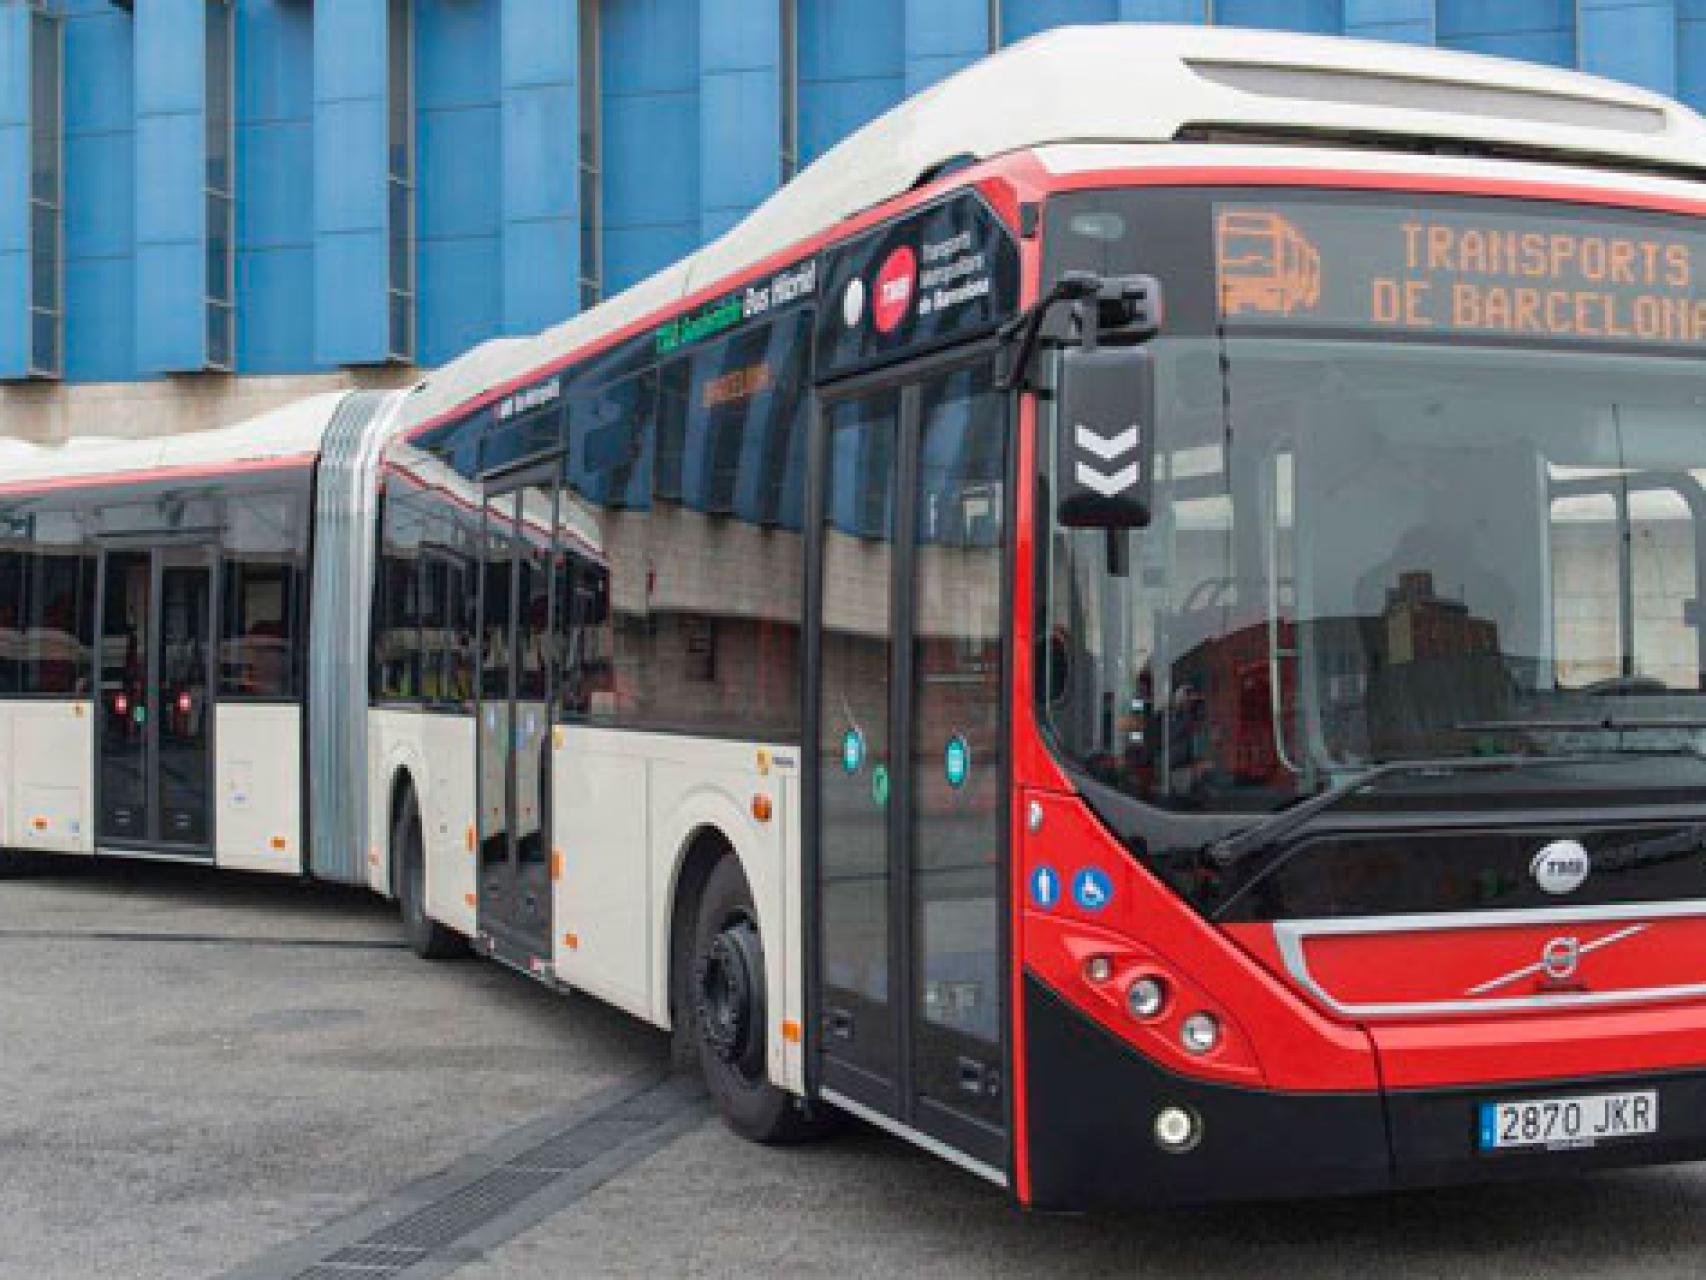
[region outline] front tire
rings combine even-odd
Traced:
[[[424,959],[441,960],[459,958],[468,952],[466,939],[428,916],[425,904],[424,842],[417,801],[411,789],[400,809],[392,836],[397,868],[397,897],[405,938],[414,954]]]
[[[813,1105],[771,1084],[767,1073],[768,1017],[762,936],[749,889],[736,858],[726,855],[711,872],[701,896],[692,939],[686,1018],[706,1086],[728,1125],[745,1139],[768,1144],[800,1142],[821,1136],[835,1127],[836,1116],[825,1107]]]

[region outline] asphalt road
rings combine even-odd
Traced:
[[[561,1167],[529,1216],[502,1218],[399,1275],[450,1274],[476,1280],[571,1276],[1387,1276],[1697,1276],[1706,1270],[1706,1166],[1606,1175],[1574,1182],[1415,1194],[1382,1199],[1078,1217],[1024,1215],[979,1181],[868,1130],[805,1149],[766,1150],[739,1141],[664,1078],[666,1047],[660,1035],[588,1000],[560,997],[481,962],[426,965],[398,948],[390,913],[366,896],[156,867],[38,871],[0,883],[0,1279],[302,1274],[301,1260],[428,1221],[443,1228],[446,1203],[479,1207],[478,1188],[543,1163]],[[315,1276],[373,1276],[374,1249],[339,1254],[368,1266],[322,1267]]]

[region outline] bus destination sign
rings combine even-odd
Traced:
[[[1651,224],[1462,210],[1302,203],[1264,204],[1216,203],[1213,214],[1219,314],[1229,330],[1273,326],[1509,337],[1520,340],[1690,347],[1706,346],[1706,232]]]

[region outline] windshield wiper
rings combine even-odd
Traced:
[[[1386,762],[1358,772],[1310,798],[1238,832],[1208,844],[1202,854],[1217,868],[1229,869],[1283,845],[1288,839],[1325,811],[1383,777],[1419,773],[1445,775],[1478,770],[1508,770],[1540,764],[1553,764],[1594,757],[1571,757],[1515,755],[1432,760],[1428,759]],[[1630,755],[1676,754],[1667,752],[1626,752]]]

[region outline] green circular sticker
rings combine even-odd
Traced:
[[[873,770],[872,785],[872,794],[874,802],[881,807],[886,807],[889,796],[889,774],[886,766],[879,765]]]
[[[842,745],[844,770],[849,774],[856,774],[862,766],[865,755],[864,739],[857,728],[848,730],[844,736]]]
[[[963,736],[956,735],[948,741],[944,753],[944,768],[946,779],[952,788],[958,789],[963,786],[968,776],[971,763],[970,748]]]

